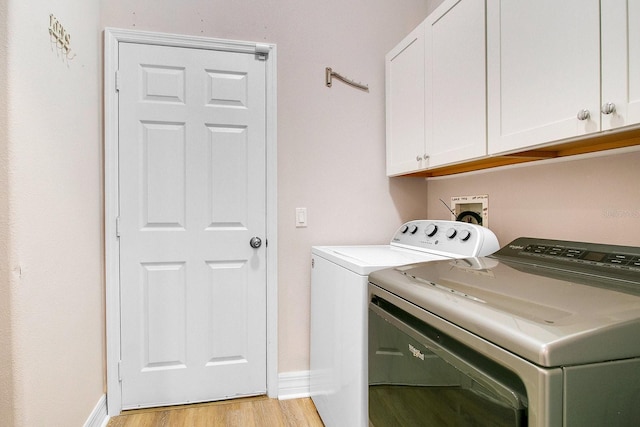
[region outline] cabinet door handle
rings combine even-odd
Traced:
[[[607,115],[611,114],[615,112],[616,108],[615,104],[611,102],[606,102],[608,103],[603,104],[601,108],[601,112],[606,115]]]
[[[425,154],[424,154],[423,158],[424,160],[428,160],[429,159],[429,155]]]
[[[581,121],[587,120],[590,118],[590,114],[589,110],[585,109],[581,109],[577,114],[577,119]]]
[[[422,158],[419,154],[417,157],[416,155],[416,161],[418,161],[418,162],[422,160]]]

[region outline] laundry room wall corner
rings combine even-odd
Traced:
[[[54,2],[35,0],[30,2],[4,1],[0,7],[3,37],[1,97],[3,122],[1,158],[3,183],[0,209],[2,246],[2,284],[0,288],[0,361],[3,367],[2,390],[0,394],[0,424],[18,427],[42,425],[82,426],[104,392],[104,338],[102,222],[100,88],[99,0],[82,1],[62,0]]]
[[[11,295],[9,287],[10,279],[10,264],[9,260],[11,235],[9,223],[9,206],[8,141],[9,137],[8,126],[8,114],[9,106],[7,102],[7,87],[8,81],[7,77],[8,67],[6,59],[8,54],[7,44],[8,31],[0,31],[0,38],[0,65],[0,364],[3,368],[0,372],[0,384],[5,384],[0,389],[0,425],[13,425],[13,357],[11,327]],[[8,29],[8,2],[4,1],[0,3],[0,26]]]

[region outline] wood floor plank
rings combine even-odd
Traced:
[[[266,427],[323,427],[323,424],[310,398],[283,400],[271,399],[265,396],[254,397],[217,402],[161,408],[155,408],[125,411],[120,416],[111,418],[107,427]]]
[[[279,404],[285,417],[285,425],[288,427],[307,426],[312,427],[322,427],[323,424],[311,399],[308,398],[304,399],[296,399],[279,401]]]
[[[279,405],[278,400],[274,399],[268,399],[268,400],[257,402],[255,411],[257,412],[257,418],[261,421],[262,425],[266,425],[263,423],[269,422],[275,427],[282,427],[286,426],[284,416]]]

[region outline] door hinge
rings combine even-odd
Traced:
[[[120,236],[120,216],[116,217],[115,225],[116,233],[116,237],[119,238]]]
[[[121,382],[122,382],[121,369],[121,367],[122,361],[118,361],[118,381]]]
[[[120,72],[118,69],[115,73],[115,89],[117,93],[120,89]]]

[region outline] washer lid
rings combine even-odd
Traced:
[[[547,367],[573,365],[640,356],[640,298],[635,285],[615,280],[521,264],[486,257],[439,261],[382,270],[369,275],[371,282],[440,317],[536,364]]]
[[[360,275],[365,276],[376,270],[390,267],[427,261],[447,259],[447,257],[418,251],[400,248],[389,245],[364,245],[360,246],[313,246],[311,252]]]
[[[427,261],[435,260],[489,255],[499,249],[497,238],[491,231],[481,226],[453,221],[437,220],[414,220],[403,224],[396,232],[388,245],[331,246],[312,246],[312,253],[327,259],[360,275],[367,275],[373,271],[384,268]]]

